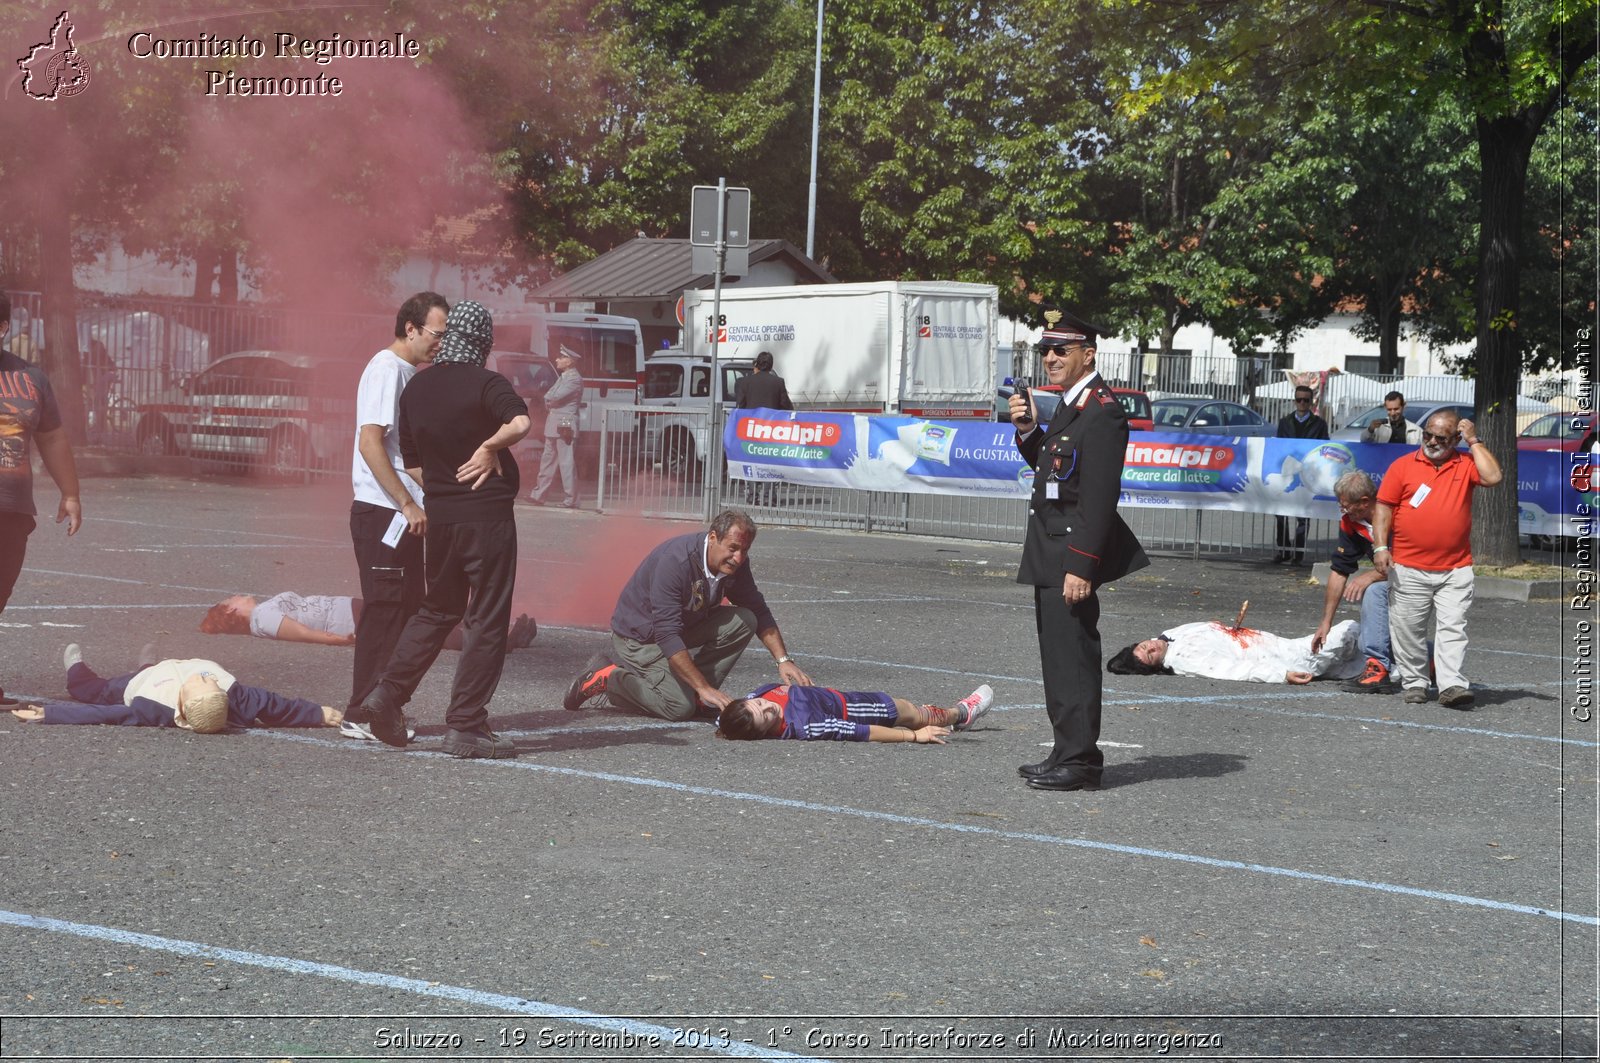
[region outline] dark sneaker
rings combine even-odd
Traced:
[[[517,757],[517,751],[512,740],[488,730],[481,731],[465,731],[449,729],[441,744],[442,751],[454,757],[469,759],[511,759]]]
[[[1455,709],[1466,709],[1475,703],[1475,696],[1466,687],[1454,686],[1441,691],[1439,697],[1439,703],[1443,706]]]
[[[602,695],[605,691],[606,680],[611,679],[611,672],[616,671],[616,664],[607,663],[590,658],[589,665],[566,691],[566,696],[562,700],[562,708],[569,712],[576,712],[584,706],[584,702]]]
[[[399,707],[390,704],[383,696],[380,687],[370,693],[361,706],[371,734],[384,743],[399,748],[404,748],[408,742],[406,719]]]
[[[1426,687],[1417,687],[1406,690],[1403,697],[1404,702],[1408,704],[1422,704],[1429,701]]]
[[[339,729],[342,736],[363,741],[377,741],[377,736],[372,733],[371,727],[369,723],[354,722],[346,718],[341,723]],[[415,727],[414,722],[408,716],[405,720],[405,731],[408,742],[415,739]]]
[[[1389,670],[1375,658],[1368,657],[1365,671],[1361,677],[1344,682],[1340,687],[1341,691],[1358,693],[1389,694],[1393,692],[1389,682]]]
[[[611,662],[608,656],[602,652],[590,658],[586,664],[585,669],[571,684],[563,700],[563,707],[568,711],[577,711],[587,700],[605,693],[608,679],[617,666]]]

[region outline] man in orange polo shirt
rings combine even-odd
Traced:
[[[1466,645],[1466,617],[1473,598],[1473,573],[1470,540],[1473,489],[1498,485],[1503,477],[1498,461],[1478,437],[1473,422],[1443,410],[1426,420],[1420,449],[1396,460],[1387,470],[1378,493],[1373,522],[1374,564],[1390,583],[1390,624],[1394,661],[1408,704],[1427,702],[1428,678],[1427,636],[1430,618],[1436,627],[1434,659],[1441,706],[1465,709],[1475,701],[1463,672]],[[1455,449],[1459,442],[1468,447],[1465,455]]]

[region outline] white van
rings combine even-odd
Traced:
[[[550,364],[562,343],[582,355],[577,367],[584,379],[584,392],[578,423],[579,436],[589,436],[588,443],[597,449],[606,407],[635,405],[644,369],[644,347],[638,320],[616,315],[525,311],[494,313],[494,346],[497,352],[530,354]],[[611,431],[631,434],[634,426],[629,419],[612,416]]]

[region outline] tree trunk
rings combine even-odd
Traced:
[[[232,248],[221,248],[220,252],[218,286],[218,299],[224,305],[237,305],[239,298],[238,252]]]
[[[1517,485],[1516,400],[1522,363],[1522,347],[1517,330],[1520,322],[1520,233],[1526,193],[1526,174],[1534,136],[1520,114],[1492,119],[1478,118],[1477,127],[1481,166],[1479,268],[1477,291],[1476,386],[1475,404],[1478,415],[1478,433],[1498,460],[1506,478],[1500,486],[1478,492],[1474,500],[1473,549],[1475,559],[1486,565],[1511,565],[1519,562]]]
[[[217,266],[218,253],[213,245],[201,245],[195,252],[195,272],[192,297],[195,302],[211,302],[213,287]]]
[[[1377,320],[1379,336],[1379,356],[1378,371],[1380,375],[1399,374],[1398,338],[1402,318],[1398,284],[1393,283],[1391,276],[1379,276],[1374,287],[1374,301],[1373,312]]]
[[[63,421],[75,446],[86,440],[83,384],[77,330],[72,254],[72,225],[68,183],[61,181],[42,181],[37,183],[36,223],[40,240],[42,303],[45,348],[39,361],[52,386]],[[67,158],[68,133],[64,107],[50,107],[36,120],[39,137],[39,157],[60,160]]]

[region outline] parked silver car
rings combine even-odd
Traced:
[[[1422,400],[1407,402],[1405,406],[1406,419],[1422,426],[1434,413],[1447,409],[1455,411],[1460,418],[1475,418],[1474,406],[1469,403],[1461,403]],[[1347,420],[1346,425],[1330,433],[1333,440],[1360,441],[1365,430],[1374,420],[1387,420],[1387,412],[1382,404],[1364,410]]]
[[[1195,433],[1235,436],[1256,436],[1269,437],[1275,435],[1276,428],[1254,410],[1234,402],[1205,398],[1162,398],[1152,402],[1153,431],[1160,432]]]
[[[291,478],[310,470],[333,468],[350,461],[354,436],[355,394],[362,365],[354,362],[330,362],[311,355],[273,351],[243,351],[225,356],[176,386],[165,389],[152,401],[137,404],[135,436],[141,452],[154,455],[177,454],[219,460],[236,467],[257,467],[274,478]]]

